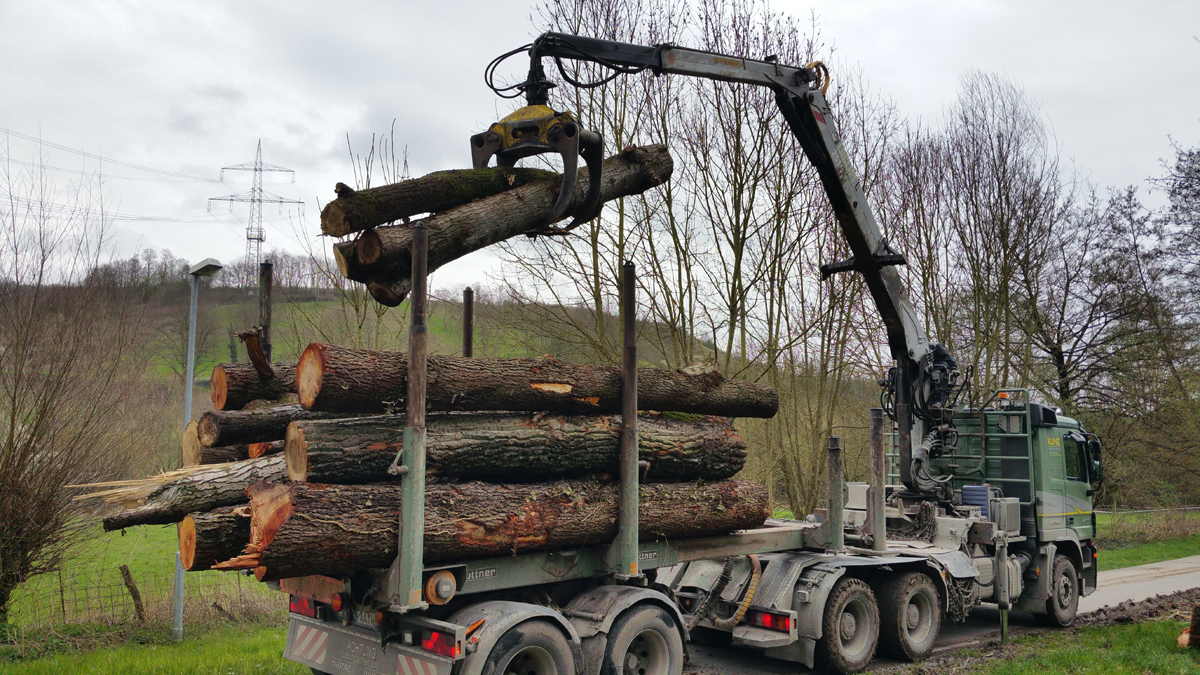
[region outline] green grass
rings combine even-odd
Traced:
[[[1052,675],[1062,673],[1103,673],[1112,675],[1154,673],[1200,673],[1200,653],[1176,647],[1176,638],[1186,624],[1173,620],[1152,621],[1101,627],[1085,627],[1077,631],[1044,633],[1020,638],[1016,641],[1016,656],[1013,660],[993,658],[983,667],[966,671],[977,675]]]
[[[1107,549],[1101,546],[1098,556],[1099,571],[1117,569],[1184,557],[1200,555],[1200,534],[1184,538],[1159,541],[1116,548]]]
[[[178,547],[177,529],[173,526],[148,526],[127,529],[122,537],[121,531],[100,534],[80,544],[69,558],[61,572],[36,577],[18,587],[12,599],[11,620],[18,624],[62,606],[60,595],[60,580],[68,598],[80,588],[91,588],[104,583],[121,584],[120,565],[128,565],[135,582],[152,577],[161,578],[173,573],[175,553]],[[94,528],[99,531],[101,527],[97,523]]]
[[[309,675],[308,668],[282,658],[286,632],[282,627],[237,625],[215,629],[177,643],[169,642],[169,626],[145,633],[143,642],[79,653],[63,653],[31,661],[4,664],[0,660],[0,673],[7,675],[60,675],[67,672],[76,675],[123,675],[133,673],[144,675]]]

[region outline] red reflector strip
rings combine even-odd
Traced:
[[[820,124],[824,125],[825,121],[822,114],[818,111],[814,109],[812,112],[815,118]]]
[[[304,597],[294,596],[290,596],[289,609],[292,612],[313,618],[317,618],[317,603],[313,600]]]
[[[426,650],[442,656],[453,658],[457,658],[460,649],[456,643],[454,635],[437,631],[426,631],[421,642],[421,647]]]

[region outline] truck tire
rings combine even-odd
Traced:
[[[608,634],[605,652],[600,671],[601,675],[680,675],[683,665],[683,644],[681,634],[670,613],[661,607],[651,604],[640,604],[627,610],[615,620]]]
[[[942,614],[940,595],[932,580],[926,575],[916,571],[887,579],[880,588],[879,603],[881,626],[879,646],[881,651],[890,656],[915,662],[925,659],[932,651],[940,629]]]
[[[1046,610],[1044,614],[1039,614],[1038,618],[1048,625],[1059,627],[1067,627],[1073,624],[1077,613],[1079,598],[1078,573],[1070,559],[1061,555],[1055,555],[1050,586],[1050,596],[1046,601]]]
[[[575,665],[570,646],[559,628],[545,621],[531,620],[517,625],[505,632],[496,643],[483,666],[482,673],[492,675],[575,675]]]
[[[879,611],[875,596],[869,585],[858,579],[844,577],[837,582],[830,594],[823,613],[822,636],[816,646],[816,663],[823,669],[840,673],[852,673],[862,671],[872,659],[879,639]]]

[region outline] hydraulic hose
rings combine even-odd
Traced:
[[[730,580],[732,574],[734,559],[732,556],[725,559],[722,571],[718,578],[699,607],[696,610],[692,617],[687,623],[687,629],[690,631],[712,611],[712,605],[714,597],[719,597]]]
[[[761,567],[757,555],[752,554],[748,556],[752,564],[752,576],[744,598],[737,611],[731,617],[724,619],[718,619],[713,622],[716,627],[723,630],[729,630],[740,623],[751,604],[754,598],[761,573]]]

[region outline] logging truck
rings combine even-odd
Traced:
[[[840,672],[858,672],[880,651],[916,661],[930,654],[944,620],[961,620],[982,602],[1029,613],[1061,627],[1073,623],[1079,597],[1095,590],[1097,574],[1093,489],[1102,479],[1100,442],[1076,421],[1034,401],[1025,389],[1000,390],[976,408],[959,401],[969,378],[945,348],[927,338],[894,267],[905,260],[884,241],[837,133],[824,94],[829,75],[820,64],[798,67],[665,45],[647,47],[547,32],[529,46],[530,76],[519,86],[529,105],[471,139],[476,166],[485,166],[493,154],[502,166],[538,152],[562,152],[565,168],[562,195],[574,195],[577,159],[583,156],[589,168],[588,196],[564,230],[595,215],[600,187],[599,135],[582,130],[571,115],[550,110],[542,58],[586,60],[626,73],[647,70],[767,86],[774,91],[781,112],[818,172],[854,257],[822,267],[823,276],[851,270],[862,274],[885,324],[894,366],[883,380],[883,406],[870,412],[870,481],[845,483],[838,439],[829,439],[827,506],[802,520],[768,520],[760,527],[718,536],[669,539],[639,533],[638,411],[633,268],[627,262],[622,278],[624,346],[617,535],[610,544],[425,563],[425,282],[428,246],[423,226],[413,227],[408,408],[404,445],[390,471],[402,484],[397,556],[385,570],[348,569],[344,576],[284,578],[268,582],[291,597],[285,656],[321,674],[680,674],[689,640],[709,636],[778,659]],[[560,199],[542,232],[567,215],[571,199]]]

